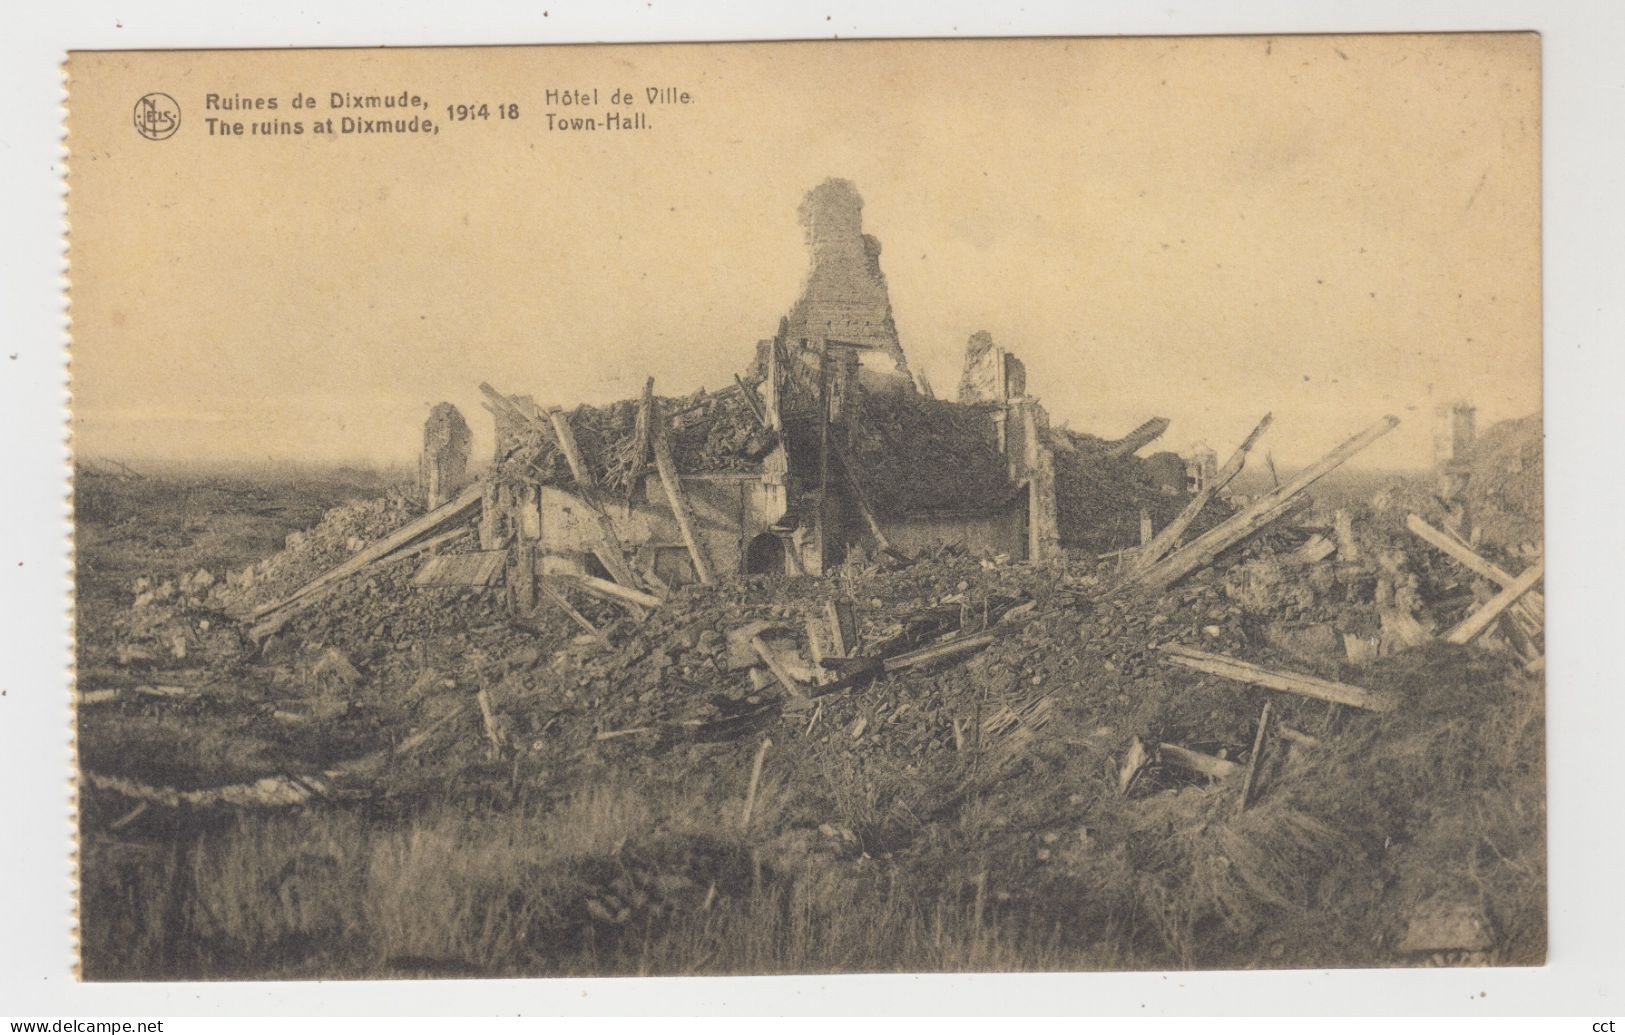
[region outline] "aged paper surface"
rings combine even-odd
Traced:
[[[1529,964],[1545,958],[1539,40],[1531,34],[937,41],[72,54],[68,117],[82,961],[89,979],[404,977]]]

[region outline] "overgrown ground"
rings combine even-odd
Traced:
[[[294,807],[148,801],[106,781],[81,786],[82,956],[89,979],[736,973],[1394,965],[1434,962],[1539,963],[1545,956],[1543,687],[1502,655],[1471,646],[1394,649],[1356,665],[1328,635],[1378,635],[1370,570],[1332,565],[1283,573],[1275,557],[1294,543],[1263,541],[1157,599],[1098,599],[1106,573],[1088,561],[1048,572],[945,553],[905,569],[826,580],[739,580],[683,591],[640,624],[578,599],[613,642],[596,646],[550,609],[510,616],[499,591],[411,590],[409,563],[355,581],[257,651],[237,633],[241,608],[277,578],[297,582],[297,558],[387,530],[400,514],[374,502],[317,526],[323,508],[381,494],[378,482],[93,480],[78,487],[81,690],[181,684],[183,695],[126,694],[80,711],[80,754],[85,773],[184,792],[296,777],[316,790]],[[812,710],[784,710],[731,659],[727,632],[755,618],[793,630],[835,597],[858,607],[867,643],[991,627],[1001,635],[985,652],[824,697]],[[1163,664],[1158,645],[1181,642],[1388,692],[1401,706],[1379,715],[1246,687]],[[1239,786],[1153,765],[1124,796],[1118,770],[1132,740],[1166,741],[1246,764],[1265,699],[1281,721],[1319,743],[1269,741],[1254,806],[1239,810]],[[1448,623],[1485,594],[1419,553],[1411,562],[1432,618]],[[1416,947],[1412,920],[1438,914],[1468,916],[1485,931],[1471,954]],[[278,566],[224,579],[312,528]],[[480,690],[495,708],[495,746],[471,698]],[[753,761],[763,774],[746,820]],[[212,585],[183,591],[199,567]]]

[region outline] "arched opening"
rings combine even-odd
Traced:
[[[781,539],[771,533],[765,532],[753,538],[747,545],[745,569],[746,574],[763,574],[782,575],[785,570],[785,548]]]

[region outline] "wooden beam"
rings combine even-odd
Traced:
[[[881,552],[899,556],[886,536],[868,502],[851,456],[837,438],[831,437],[828,444],[839,463],[844,477],[852,491],[860,513]]]
[[[1445,638],[1447,642],[1455,644],[1466,644],[1480,634],[1504,612],[1543,578],[1544,567],[1543,560],[1537,560],[1532,566],[1449,632]]]
[[[568,417],[559,407],[552,407],[546,411],[549,422],[576,484],[589,493],[596,489],[596,482],[591,472],[586,469]]]
[[[1268,735],[1272,706],[1272,702],[1266,702],[1263,708],[1245,774],[1237,810],[1238,814],[1245,811],[1249,804],[1256,788],[1257,776]]]
[[[656,466],[670,507],[700,582],[708,585],[716,581],[694,526],[694,517],[680,479],[664,428],[658,427],[658,421],[652,437]]]
[[[1241,767],[1238,763],[1198,752],[1173,744],[1164,742],[1158,745],[1159,760],[1166,764],[1172,764],[1214,779],[1224,779],[1236,773]]]
[[[571,579],[585,591],[604,599],[641,608],[656,608],[662,604],[660,597],[611,581],[584,574],[571,574],[566,577]]]
[[[1165,644],[1158,648],[1168,663],[1245,683],[1378,712],[1390,711],[1396,706],[1392,698],[1362,688],[1305,675],[1271,670],[1251,663],[1174,644]]]
[[[461,520],[480,507],[484,487],[477,483],[464,489],[456,498],[404,525],[392,533],[314,578],[283,599],[256,609],[254,618],[263,618],[296,602],[385,558],[419,538],[433,533],[449,522]]]
[[[758,634],[750,637],[750,645],[790,698],[798,701],[808,699],[807,693],[786,670],[769,645]]]
[[[985,632],[960,637],[885,659],[883,665],[884,671],[891,672],[904,670],[983,648],[993,643],[999,636],[993,632]]]
[[[535,415],[526,411],[487,383],[482,382],[479,387],[482,392],[506,412],[550,435],[564,454],[573,478],[580,490],[579,497],[593,513],[602,547],[594,553],[616,581],[633,588],[643,585],[626,559],[626,552],[609,516],[596,496],[596,490],[589,472],[585,469],[570,425],[566,416],[556,408],[549,412],[549,422],[544,422]]]
[[[1346,441],[1321,460],[1302,471],[1286,485],[1263,496],[1187,545],[1131,578],[1133,584],[1149,589],[1163,589],[1190,572],[1211,562],[1221,552],[1252,536],[1289,511],[1309,486],[1397,426],[1398,418],[1389,416]]]
[[[1152,539],[1135,557],[1135,570],[1143,570],[1159,560],[1178,543],[1191,524],[1217,493],[1231,482],[1244,468],[1248,453],[1258,439],[1269,427],[1273,416],[1267,413],[1217,473],[1203,486],[1174,520]]]
[[[284,603],[276,612],[262,619],[251,627],[249,635],[256,642],[261,641],[279,630],[298,613],[314,604],[343,583],[343,579],[332,582],[296,600]],[[372,566],[391,565],[437,548],[468,534],[470,528],[463,526],[438,534],[403,547],[379,559],[361,570],[369,570]]]
[[[1503,589],[1516,581],[1515,577],[1416,514],[1407,516],[1406,526],[1414,534],[1450,557],[1475,574]],[[1516,606],[1539,627],[1544,623],[1544,599],[1538,591],[1530,591]]]
[[[545,583],[541,585],[542,594],[576,624],[606,646],[611,645],[608,636],[568,602],[562,593]]]

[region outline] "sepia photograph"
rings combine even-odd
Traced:
[[[64,64],[79,969],[87,982],[245,981],[1543,966],[1548,952],[1542,296],[1542,38],[1532,32],[881,40],[346,49],[74,51]]]

